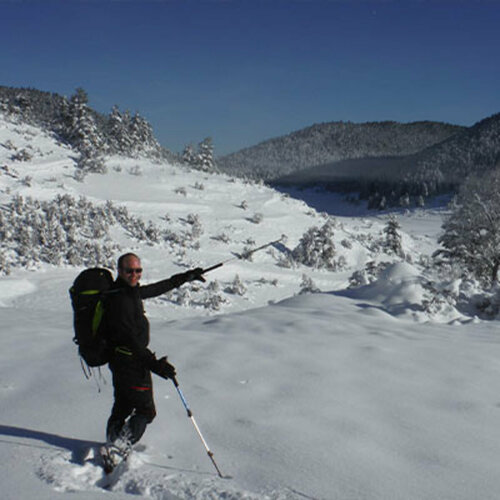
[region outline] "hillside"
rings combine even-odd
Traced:
[[[415,153],[429,146],[440,142],[462,130],[463,127],[448,124],[432,122],[417,122],[405,124],[387,121],[359,124],[348,122],[336,122],[314,125],[282,137],[276,138],[218,159],[218,165],[221,171],[241,176],[269,181],[275,180],[296,171],[349,159],[370,157],[401,156]]]
[[[204,311],[264,305],[269,300],[281,300],[289,295],[289,285],[300,291],[301,277],[294,268],[301,260],[294,261],[289,255],[309,228],[323,226],[330,221],[327,215],[317,213],[304,203],[284,196],[271,188],[222,175],[210,174],[155,160],[105,156],[106,173],[90,173],[81,180],[71,147],[56,142],[53,136],[34,126],[4,119],[0,116],[0,236],[0,275],[14,273],[18,269],[37,269],[46,266],[78,266],[107,265],[113,268],[117,255],[129,248],[151,255],[150,265],[173,272],[197,265],[207,266],[229,259],[238,261],[237,256],[286,234],[286,246],[273,247],[255,256],[258,266],[241,258],[236,268],[229,264],[217,273],[221,280],[212,290],[193,289],[185,296],[172,295],[171,303],[186,313],[190,312],[189,304]],[[322,269],[306,268],[319,283],[333,275],[333,269],[343,270],[342,282],[368,258],[375,259],[378,251],[383,255],[383,234],[376,235],[368,242],[363,232],[347,229],[332,219],[333,241],[337,249]],[[232,292],[234,281],[241,279],[247,291],[243,297]],[[288,284],[274,282],[277,274]],[[379,223],[373,231],[381,233],[383,224]]]
[[[85,159],[97,157],[102,154],[122,154],[128,156],[144,156],[152,158],[163,158],[175,161],[177,156],[159,144],[154,135],[151,125],[136,112],[133,116],[129,111],[121,112],[115,104],[109,115],[99,113],[89,106],[87,93],[79,87],[70,98],[53,93],[30,88],[16,88],[0,86],[0,111],[5,116],[24,124],[30,124],[41,128],[46,132],[54,135],[57,140],[73,148],[77,154],[81,154]]]

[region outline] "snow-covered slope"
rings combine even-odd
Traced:
[[[411,262],[392,257],[392,263],[387,264],[377,280],[348,290],[349,277],[368,261],[391,262],[391,257],[377,246],[387,215],[338,216],[334,219],[335,248],[345,261],[337,271],[281,265],[309,227],[323,225],[329,218],[301,202],[261,186],[144,160],[107,158],[108,175],[88,175],[82,183],[74,180],[74,165],[69,151],[32,127],[0,121],[0,202],[4,208],[16,194],[51,201],[57,195],[83,196],[95,205],[110,200],[131,215],[184,238],[141,242],[119,224],[111,226],[107,237],[143,257],[144,282],[151,282],[197,264],[205,267],[228,259],[224,266],[207,275],[209,281],[187,297],[162,297],[145,303],[152,325],[152,350],[167,355],[177,368],[181,387],[223,473],[231,479],[218,478],[172,384],[159,379],[154,380],[158,415],[142,439],[144,448],[133,455],[129,468],[108,491],[102,488],[101,469],[85,460],[86,453],[104,438],[104,426],[113,399],[108,369],[85,381],[72,339],[72,318],[67,290],[80,268],[34,261],[27,270],[12,263],[11,273],[0,278],[0,475],[2,498],[130,498],[132,495],[157,499],[497,499],[499,484],[499,400],[495,386],[500,376],[500,345],[495,323],[470,320],[452,310],[434,322],[421,308],[425,292],[418,262],[435,248],[440,223],[440,211],[400,214],[404,251],[412,256]],[[287,241],[254,253],[252,261],[236,258],[254,239],[253,248],[287,235]],[[28,162],[12,160],[12,150],[31,144],[35,154]],[[299,294],[304,273],[313,280],[322,293]],[[324,210],[341,208],[338,200],[316,198]],[[237,274],[246,290],[241,296],[230,290]],[[193,219],[200,223],[194,237]]]
[[[143,160],[115,157],[107,158],[107,175],[89,174],[82,183],[75,180],[72,153],[32,127],[0,121],[0,166],[0,201],[7,204],[16,194],[28,199],[49,201],[66,194],[76,200],[83,195],[88,203],[101,207],[110,200],[117,209],[125,208],[131,216],[153,226],[156,231],[170,236],[160,236],[158,242],[138,240],[133,228],[113,223],[103,239],[120,246],[109,261],[97,263],[102,265],[112,263],[121,252],[130,250],[141,254],[145,271],[142,279],[149,282],[192,266],[208,267],[221,261],[226,264],[211,275],[213,292],[222,296],[215,310],[229,311],[264,305],[299,292],[303,273],[309,275],[322,291],[346,287],[350,274],[369,260],[378,260],[391,257],[372,251],[373,241],[381,238],[385,220],[337,218],[331,221],[335,226],[333,241],[342,264],[337,267],[343,272],[282,267],[287,255],[299,242],[305,231],[314,226],[321,227],[330,218],[326,212],[319,213],[302,201],[281,194],[270,188],[221,175],[210,175],[172,165]],[[197,309],[214,309],[204,297],[204,293],[194,289],[191,305],[201,307],[187,308],[170,305],[167,315],[172,318],[172,308],[176,309],[175,316],[196,313]],[[251,260],[239,259],[238,255],[272,241],[280,240],[284,236],[282,243],[254,254]],[[224,293],[235,279],[237,274],[248,290],[243,296],[233,293]],[[13,244],[3,241],[5,254],[14,267],[20,263]],[[29,148],[32,158],[28,161],[12,161],[13,153]],[[30,267],[44,273],[49,268],[34,257],[25,259]],[[37,295],[41,307],[46,297],[44,285],[54,286],[48,279]],[[405,245],[411,250],[417,240],[405,236]],[[75,268],[67,270],[67,280],[73,280]],[[81,243],[87,229],[82,229]],[[173,300],[183,302],[174,295]]]

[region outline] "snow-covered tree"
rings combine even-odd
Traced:
[[[301,281],[299,294],[318,293],[320,292],[320,290],[314,282],[311,277],[310,277],[303,273],[302,277],[302,281]]]
[[[497,281],[500,264],[500,168],[480,176],[470,177],[462,186],[452,205],[451,215],[444,221],[443,228],[444,232],[438,240],[443,247],[435,253],[435,257],[442,257],[446,262],[459,264],[463,270],[463,274],[469,274],[486,284],[494,285]]]
[[[241,280],[238,274],[236,274],[234,279],[232,283],[230,285],[225,288],[225,292],[228,293],[237,295],[242,296],[246,293],[247,289],[247,288]]]
[[[0,250],[0,275],[6,275],[10,274],[10,266],[2,250]]]
[[[88,105],[88,97],[86,91],[79,87],[70,99],[67,108],[66,123],[64,134],[71,144],[80,151],[85,150],[97,150],[99,153],[103,147],[103,138],[99,131],[93,115]]]
[[[211,137],[208,137],[198,144],[198,152],[196,156],[196,168],[205,172],[214,172],[215,170],[214,149]]]
[[[187,225],[188,223],[191,227],[191,232],[190,237],[193,239],[198,239],[203,233],[204,232],[199,215],[197,214],[192,214],[192,213],[187,215],[186,219]]]
[[[226,298],[221,294],[221,288],[219,282],[216,280],[210,282],[206,288],[206,292],[202,301],[203,306],[207,309],[214,311],[220,310],[222,305],[228,302]]]
[[[90,173],[106,173],[107,169],[103,158],[96,149],[84,147],[80,152],[80,155],[76,163],[79,171],[75,177],[79,180],[83,180],[85,174]]]
[[[189,288],[190,287],[181,287],[175,290],[175,297],[174,301],[177,305],[181,306],[186,307],[190,306],[192,300],[191,296],[191,292]]]
[[[337,270],[337,262],[335,261],[336,251],[333,240],[335,223],[329,219],[321,228],[315,226],[309,229],[301,238],[297,247],[293,250],[292,255],[294,261],[305,265],[317,268],[325,268],[331,270]]]
[[[198,149],[196,152],[192,144],[185,145],[182,155],[182,159],[183,163],[203,172],[213,172],[216,170],[215,165],[213,144],[212,139],[208,137],[198,144]]]
[[[411,203],[410,201],[410,197],[408,193],[404,193],[404,194],[400,196],[399,201],[399,206],[404,207],[409,207]]]
[[[118,106],[114,105],[111,111],[108,122],[108,140],[114,152],[129,153],[133,150],[133,142],[130,136],[130,116],[128,112],[122,113],[119,111]]]
[[[402,247],[402,241],[400,231],[401,227],[397,219],[394,215],[391,215],[388,220],[383,230],[385,237],[384,248],[390,253],[392,253],[400,257],[404,257],[404,253]]]
[[[161,148],[155,138],[151,125],[141,116],[136,112],[135,115],[130,119],[129,132],[135,150],[140,151],[156,151]]]
[[[105,149],[105,141],[98,127],[93,114],[88,105],[88,97],[86,92],[82,88],[78,88],[75,93],[64,106],[65,117],[64,118],[64,125],[61,133],[81,155],[77,160],[77,172],[76,177],[81,181],[87,172],[101,173],[106,173],[106,168],[101,155]]]
[[[196,154],[194,148],[192,144],[187,144],[184,148],[182,155],[182,162],[190,166],[195,166],[196,164]]]

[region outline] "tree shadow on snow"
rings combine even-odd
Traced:
[[[35,430],[12,426],[0,425],[0,435],[15,437],[26,439],[41,441],[47,444],[49,449],[53,447],[61,449],[65,449],[71,452],[71,461],[75,463],[82,464],[89,449],[98,446],[103,443],[66,437],[58,435]],[[4,440],[0,442],[33,447],[44,447],[33,443],[8,441]]]

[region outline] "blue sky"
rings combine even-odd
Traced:
[[[392,120],[404,122],[434,120],[469,125],[500,111],[500,2],[493,0],[437,0],[375,1],[265,0],[76,1],[0,1],[0,85],[32,87],[69,96],[80,86],[88,92],[91,106],[107,114],[115,103],[123,110],[137,111],[150,121],[160,142],[173,151],[181,151],[184,145],[212,136],[217,154],[224,154],[317,123],[342,120],[357,122]]]

